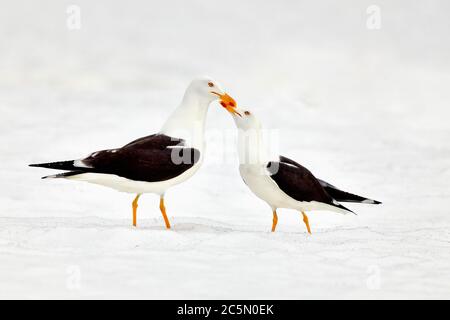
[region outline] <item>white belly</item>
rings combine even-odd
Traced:
[[[135,193],[153,193],[161,195],[164,194],[167,189],[188,179],[197,171],[201,164],[201,160],[191,168],[187,170],[180,175],[171,179],[162,181],[154,182],[136,181],[115,175],[111,174],[88,173],[84,173],[77,175],[67,177],[68,180],[83,181],[104,186],[109,187],[122,192]]]
[[[294,209],[299,211],[322,210],[334,211],[341,213],[347,213],[342,210],[326,204],[314,201],[306,202],[308,201],[298,201],[288,195],[278,187],[278,186],[270,177],[266,169],[265,165],[258,165],[254,164],[250,165],[243,165],[241,164],[239,168],[241,176],[246,184],[255,195],[269,204],[273,209],[282,208]]]

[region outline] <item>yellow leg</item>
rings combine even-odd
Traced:
[[[139,196],[140,198],[141,194],[137,194],[135,198],[132,203],[133,213],[133,226],[135,226],[136,228],[137,222],[137,211]]]
[[[272,232],[276,232],[275,231],[277,225],[278,219],[278,217],[275,209],[273,212],[273,219]]]
[[[169,220],[167,216],[166,211],[164,204],[164,198],[162,195],[160,198],[160,209],[165,222],[166,228],[169,229],[171,228]]]
[[[303,221],[305,224],[307,228],[308,233],[311,234],[312,234],[311,231],[308,218],[306,214],[303,212],[301,212],[303,216]]]

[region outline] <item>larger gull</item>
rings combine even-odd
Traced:
[[[219,100],[221,105],[232,113],[236,106],[236,102],[221,87],[217,82],[207,77],[202,77],[192,81],[186,90],[181,103],[167,120],[159,132],[133,141],[120,148],[104,150],[91,153],[88,157],[74,160],[34,164],[29,166],[63,170],[67,172],[43,177],[44,179],[53,178],[62,178],[70,180],[84,181],[113,188],[119,191],[137,194],[132,202],[133,220],[132,225],[137,226],[137,210],[139,197],[144,193],[152,193],[160,195],[160,202],[159,206],[167,229],[171,227],[166,211],[164,200],[164,195],[169,188],[190,178],[199,168],[202,162],[204,146],[204,131],[206,115],[211,102]]]

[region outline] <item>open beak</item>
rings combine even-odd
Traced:
[[[234,99],[226,93],[222,94],[220,94],[216,92],[211,92],[214,94],[218,96],[220,100],[220,104],[229,112],[232,114],[236,114],[241,117],[241,115],[237,110],[236,112],[236,107],[237,105]]]

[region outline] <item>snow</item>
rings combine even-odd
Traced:
[[[449,66],[448,19],[449,4],[445,0],[411,4],[407,1],[378,1],[382,19],[381,30],[366,29],[366,9],[373,2],[348,0],[343,4],[330,1],[272,3],[231,1],[224,3],[179,0],[163,3],[80,0],[82,29],[68,31],[66,24],[68,2],[52,0],[31,3],[21,0],[8,3],[8,10],[0,10],[0,188],[0,298],[140,298],[163,299],[252,298],[256,299],[365,298],[450,298],[450,228],[449,213],[450,187]],[[165,231],[156,196],[144,195],[139,202],[137,230],[131,227],[131,195],[84,183],[38,179],[52,171],[27,167],[28,163],[79,158],[97,150],[118,147],[138,137],[157,131],[180,99],[187,83],[195,76],[207,74],[218,80],[241,106],[249,107],[279,139],[279,151],[305,165],[320,178],[352,192],[384,201],[378,206],[348,204],[358,216],[321,212],[309,212],[313,236],[309,236],[298,212],[280,209],[277,233],[270,233],[272,215],[268,206],[251,194],[238,175],[233,119],[217,104],[211,105],[207,123],[208,147],[204,165],[193,178],[169,191],[165,204],[174,229]]]

